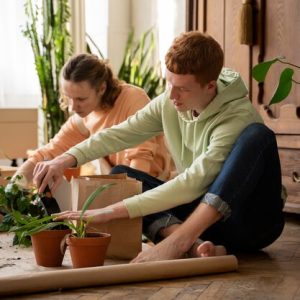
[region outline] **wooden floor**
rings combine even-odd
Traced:
[[[165,300],[172,299],[180,300],[207,299],[241,299],[245,300],[250,299],[256,300],[263,299],[276,299],[281,300],[296,299],[300,299],[300,215],[287,214],[286,217],[287,222],[283,233],[279,239],[272,245],[260,252],[255,254],[238,256],[239,264],[239,268],[238,272],[180,279],[174,280],[162,281],[125,285],[111,286],[95,288],[62,291],[58,292],[13,297],[8,299],[39,299],[88,300],[137,299]]]

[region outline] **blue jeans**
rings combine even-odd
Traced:
[[[206,194],[187,204],[181,205],[170,210],[143,217],[143,233],[157,244],[162,238],[158,235],[161,229],[174,224],[182,224],[201,202],[209,203],[211,196],[216,197],[228,207],[230,212],[228,216],[223,218],[211,226],[199,237],[203,240],[208,240],[216,244],[224,245],[229,252],[251,251],[261,249],[272,243],[281,233],[284,227],[283,204],[281,197],[281,171],[275,134],[263,124],[256,123],[248,126],[241,134],[234,145],[219,174],[209,188]],[[129,177],[135,178],[143,183],[143,192],[165,183],[145,173],[126,166],[121,165],[113,168],[112,173],[127,173]]]

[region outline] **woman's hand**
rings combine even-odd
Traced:
[[[62,155],[50,161],[46,161],[37,163],[34,169],[33,174],[33,182],[39,189],[39,193],[42,193],[46,187],[50,182],[52,183],[51,188],[52,193],[54,193],[62,179],[63,174],[65,169],[75,166],[77,163],[75,157],[68,155]]]

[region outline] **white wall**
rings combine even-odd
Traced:
[[[151,28],[156,26],[157,15],[156,12],[156,0],[108,0],[108,16],[107,45],[107,55],[115,72],[119,70],[123,59],[127,40],[130,31],[134,28],[135,36],[138,39],[142,33]]]
[[[108,11],[108,17],[107,40],[107,55],[114,71],[117,72],[122,62],[123,56],[128,35],[130,31],[131,23],[131,0],[109,0]]]
[[[151,28],[155,29],[158,38],[157,47],[161,51],[157,56],[156,61],[161,60],[163,63],[165,53],[171,44],[175,36],[184,31],[185,31],[185,5],[185,0],[108,0],[108,8],[109,12],[108,23],[108,33],[107,54],[113,67],[114,71],[118,70],[122,61],[128,35],[132,28],[134,28],[136,38],[140,38],[140,35]]]

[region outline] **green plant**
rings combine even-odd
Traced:
[[[104,56],[97,44],[95,43],[91,36],[87,33],[86,34],[86,49],[87,53],[92,54],[91,46],[92,46],[96,49],[98,56],[102,59],[104,59]]]
[[[41,7],[34,5],[32,0],[26,0],[25,7],[25,12],[27,16],[27,21],[23,33],[30,41],[34,56],[36,70],[39,79],[42,97],[42,109],[44,116],[44,143],[47,143],[59,130],[61,126],[68,117],[68,110],[61,110],[59,91],[59,74],[63,66],[72,53],[72,44],[70,35],[67,27],[70,17],[70,10],[68,0],[43,0]]]
[[[83,220],[83,216],[86,211],[98,195],[111,186],[115,184],[111,183],[98,187],[86,200],[82,208],[79,220],[76,225],[73,223],[69,221],[65,221],[64,224],[66,224],[71,230],[72,228],[73,234],[77,237],[82,238],[86,236],[86,229],[88,225],[92,220],[92,218],[91,218],[86,221]]]
[[[155,41],[154,34],[152,28],[146,32],[142,34],[139,40],[135,44],[134,39],[134,31],[131,32],[128,37],[124,57],[122,64],[118,73],[118,78],[126,82],[137,86],[143,88],[151,99],[160,94],[163,90],[165,85],[165,81],[161,74],[160,69],[160,63],[154,68],[152,63],[155,47]]]
[[[296,81],[293,77],[294,73],[294,69],[289,67],[285,67],[281,72],[278,84],[274,93],[269,103],[271,105],[283,101],[290,93],[293,83],[300,84],[300,82]],[[276,63],[286,64],[294,68],[300,68],[300,66],[291,63],[286,61],[285,57],[277,57],[271,60],[260,63],[253,67],[252,72],[252,77],[260,83],[264,82],[269,71],[272,65]]]
[[[27,238],[36,233],[46,230],[52,229],[58,226],[66,226],[72,230],[74,235],[81,238],[85,237],[86,233],[86,226],[90,223],[92,219],[85,221],[83,219],[83,215],[84,213],[99,194],[114,184],[108,184],[99,187],[88,197],[84,204],[81,212],[79,221],[75,224],[68,220],[55,222],[56,215],[41,217],[43,218],[28,216],[23,216],[18,212],[14,212],[14,218],[16,218],[18,225],[14,226],[10,229],[11,232],[15,232],[18,237],[19,241],[22,242]]]
[[[40,194],[39,196],[36,189],[25,189],[20,186],[17,182],[23,177],[18,175],[8,183],[6,187],[0,185],[0,210],[4,215],[4,216],[0,225],[0,232],[5,232],[9,231],[12,227],[24,225],[24,223],[34,220],[42,218],[45,214],[44,207],[40,204],[39,200]],[[19,244],[23,244],[26,246],[30,246],[30,239],[23,239],[19,234],[15,234],[13,241],[13,245]],[[9,180],[12,178],[6,178]]]
[[[18,244],[22,244],[26,246],[31,244],[27,244],[27,241],[30,240],[29,237],[34,234],[45,230],[49,230],[54,228],[58,228],[60,225],[64,225],[64,223],[62,222],[53,222],[53,216],[45,216],[41,218],[38,216],[34,217],[30,215],[23,215],[19,212],[14,210],[13,215],[14,217],[17,221],[18,225],[10,228],[9,232],[14,232],[18,238]]]

